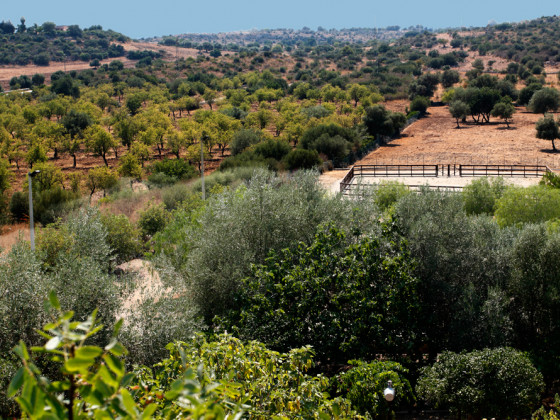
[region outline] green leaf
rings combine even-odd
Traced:
[[[49,294],[49,301],[52,307],[59,310],[61,309],[60,303],[56,295],[56,293],[55,291],[51,291]]]
[[[142,414],[141,419],[143,420],[152,418],[152,416],[157,409],[157,405],[155,404],[152,404],[148,405]]]
[[[10,383],[7,392],[8,397],[13,397],[21,387],[23,384],[24,379],[25,369],[24,367],[20,367],[16,373],[16,374]]]
[[[135,403],[128,390],[126,389],[122,389],[121,392],[122,400],[124,405],[127,412],[132,418],[136,418],[138,413]]]
[[[118,334],[123,324],[123,320],[122,318],[118,320],[114,327],[113,332],[113,337],[116,337]]]
[[[19,343],[19,344],[15,346],[13,350],[21,359],[25,360],[29,360],[29,354],[27,350],[27,348],[25,344],[21,339]]]
[[[89,367],[93,364],[92,359],[74,358],[70,358],[64,365],[67,371],[71,373],[74,372],[80,372],[82,373],[87,371]]]
[[[123,376],[124,374],[124,366],[121,360],[120,360],[116,357],[110,354],[106,354],[103,358],[110,370],[114,372],[115,374],[119,376]]]
[[[100,348],[96,346],[82,346],[84,347],[77,348],[75,353],[75,357],[77,358],[88,359],[94,359],[102,354],[103,354],[103,350]]]

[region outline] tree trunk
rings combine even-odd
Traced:
[[[102,157],[104,162],[106,166],[107,167],[108,167],[108,163],[106,157],[106,153],[102,153]]]
[[[58,151],[57,147],[54,147],[54,157],[53,157],[55,160],[58,159]]]
[[[72,154],[71,156],[73,157],[73,168],[76,168],[76,154]]]

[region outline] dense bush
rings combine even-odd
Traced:
[[[378,229],[378,225],[375,221],[376,210],[367,202],[347,203],[336,197],[325,197],[322,189],[317,185],[314,174],[308,173],[297,174],[291,179],[279,177],[263,171],[257,171],[246,185],[211,196],[194,223],[188,217],[184,218],[179,215],[164,231],[157,235],[155,247],[165,252],[179,271],[187,278],[193,294],[207,320],[211,320],[214,315],[225,313],[235,306],[233,296],[241,286],[241,280],[251,273],[250,267],[251,263],[263,263],[269,252],[291,247],[301,240],[309,244],[313,239],[318,225],[325,222],[334,221],[345,230],[350,230],[352,226],[360,231],[366,232]]]
[[[127,261],[137,257],[141,254],[143,248],[138,228],[133,225],[125,215],[105,214],[101,216],[101,221],[107,232],[107,244],[111,247],[112,255],[114,255],[117,264]]]
[[[486,216],[470,217],[464,212],[462,198],[457,194],[424,190],[419,193],[406,195],[395,206],[394,219],[399,229],[408,241],[412,258],[416,261],[414,273],[418,280],[418,291],[421,302],[420,322],[426,335],[425,349],[434,357],[442,349],[460,350],[499,345],[507,342],[509,328],[508,299],[502,288],[509,275],[509,251],[515,236],[515,231],[501,229],[491,218]]]
[[[497,222],[500,226],[509,226],[524,223],[536,223],[550,220],[560,218],[560,190],[544,186],[539,185],[525,188],[515,187],[511,187],[506,190],[496,204],[495,214]]]
[[[388,210],[402,198],[411,192],[409,188],[405,184],[394,181],[389,181],[385,182],[381,182],[373,188],[373,198],[375,203],[381,210],[386,211]]]
[[[188,162],[182,159],[164,159],[164,160],[155,162],[150,166],[149,171],[153,174],[163,174],[171,178],[176,180],[174,181],[189,179],[195,176],[197,172]]]
[[[287,170],[308,169],[312,169],[316,167],[321,164],[321,159],[320,159],[317,151],[313,150],[298,149],[294,149],[286,155],[283,161],[285,166]]]
[[[285,250],[268,258],[265,265],[256,267],[239,292],[240,311],[237,319],[230,311],[228,329],[234,328],[243,338],[259,340],[283,351],[312,342],[320,361],[343,362],[350,358],[373,358],[378,353],[404,352],[413,347],[415,339],[414,335],[417,310],[416,281],[412,276],[406,249],[400,244],[391,243],[390,238],[367,237],[347,246],[348,238],[334,227],[318,234],[313,242],[308,246],[300,244],[297,251]],[[358,295],[361,303],[355,302]]]
[[[543,377],[532,364],[527,356],[510,348],[498,348],[458,354],[444,351],[433,366],[425,368],[416,388],[419,397],[436,407],[448,407],[460,416],[465,414],[480,417],[529,416],[540,402],[540,396],[544,389]]]
[[[163,204],[150,203],[140,214],[138,223],[141,233],[144,237],[152,237],[158,232],[164,229],[169,221],[169,214]]]
[[[231,154],[234,156],[242,152],[249,147],[258,143],[263,140],[263,135],[262,131],[258,130],[250,129],[238,130],[233,137],[231,145]]]
[[[472,181],[462,190],[462,196],[465,210],[468,214],[472,214],[476,215],[483,214],[493,215],[496,209],[497,200],[505,193],[506,186],[502,177],[492,178],[483,177]]]
[[[404,375],[409,372],[399,363],[388,361],[376,361],[368,363],[358,360],[352,360],[348,363],[352,365],[350,369],[333,377],[331,381],[337,395],[341,395],[350,401],[354,409],[364,416],[368,415],[372,418],[381,417],[400,407],[409,406],[415,399],[411,385]],[[389,380],[391,381],[395,392],[395,400],[391,402],[386,401],[383,394]]]

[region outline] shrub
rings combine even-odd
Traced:
[[[551,220],[556,218],[560,218],[560,190],[540,185],[525,188],[517,187],[512,187],[508,188],[497,202],[495,214],[497,222],[501,226],[509,226],[521,223],[536,223]]]
[[[220,171],[231,171],[237,168],[245,167],[254,168],[265,168],[273,170],[277,169],[276,167],[270,168],[267,159],[251,150],[245,150],[244,152],[228,157],[221,162],[219,168]]]
[[[80,206],[79,194],[56,186],[55,188],[41,191],[34,194],[33,198],[34,202],[34,219],[44,225],[56,222],[57,219],[66,215]]]
[[[409,110],[412,112],[417,111],[422,115],[424,115],[430,105],[430,99],[425,97],[419,96],[418,96],[411,100]]]
[[[416,280],[411,276],[406,250],[399,244],[386,245],[390,238],[366,237],[348,247],[346,235],[332,226],[324,232],[320,232],[309,246],[301,245],[294,251],[287,249],[268,258],[265,265],[254,267],[253,273],[244,283],[239,320],[234,320],[229,327],[236,328],[244,339],[257,339],[283,351],[312,342],[320,361],[340,362],[355,357],[373,357],[380,353],[398,353],[408,348],[413,340],[414,328],[413,324],[417,307],[415,287]],[[354,296],[360,296],[361,304],[356,304]],[[228,316],[233,320],[235,314],[231,311]]]
[[[493,215],[495,211],[497,200],[501,198],[507,188],[502,177],[492,178],[483,177],[479,179],[474,180],[463,189],[462,195],[465,211],[469,214],[484,214]]]
[[[383,182],[374,187],[374,202],[381,210],[386,211],[398,201],[403,197],[411,193],[410,189],[406,185],[396,181],[390,181],[386,182]]]
[[[212,375],[205,374],[203,368],[200,379],[203,384],[212,381],[236,387],[238,395],[245,399],[248,418],[315,418],[338,418],[342,419],[355,418],[357,414],[352,411],[349,402],[341,398],[332,399],[327,395],[328,379],[321,375],[312,376],[305,373],[314,367],[312,348],[308,346],[291,350],[285,354],[267,349],[262,343],[254,342],[245,343],[227,334],[218,335],[214,341],[207,340],[203,335],[199,334],[193,340],[168,345],[170,357],[162,362],[156,374],[162,380],[154,381],[148,371],[145,382],[154,384],[173,381],[182,377],[184,371],[194,370],[203,365]],[[218,398],[216,402],[222,402],[223,398]],[[161,388],[153,391],[161,392]],[[232,378],[232,372],[236,373]],[[237,383],[231,383],[235,379]]]
[[[167,188],[162,191],[162,199],[166,209],[170,211],[176,210],[177,208],[181,207],[184,202],[187,202],[191,204],[198,203],[202,204],[200,194],[194,193],[191,187],[185,184],[178,184]]]
[[[416,391],[419,397],[436,407],[448,407],[460,415],[467,414],[478,417],[501,417],[529,415],[539,402],[541,394],[544,390],[543,378],[526,355],[510,348],[496,348],[458,354],[444,351],[433,366],[424,368],[417,384]]]
[[[13,219],[17,221],[22,221],[28,218],[29,210],[28,195],[23,192],[17,191],[12,194],[9,205],[9,210]]]
[[[137,228],[133,225],[125,215],[103,214],[100,220],[107,232],[107,244],[111,247],[112,253],[115,256],[117,264],[133,259],[140,255],[142,251],[142,244],[140,240],[140,233]]]
[[[163,203],[159,204],[150,203],[145,210],[140,213],[138,224],[144,237],[151,237],[165,228],[169,220],[169,214],[166,210]]]
[[[172,177],[178,180],[184,180],[189,179],[195,176],[198,172],[188,162],[182,159],[164,159],[164,160],[153,163],[149,169],[152,174],[163,173],[168,177]]]
[[[266,159],[271,158],[279,161],[292,150],[291,146],[286,142],[282,140],[269,139],[255,145],[252,149],[254,153],[261,156]]]
[[[155,173],[148,176],[148,185],[152,185],[159,188],[172,185],[178,182],[177,178],[173,176],[169,176],[164,173],[160,172]]]
[[[130,153],[127,153],[120,159],[118,171],[121,176],[125,177],[129,177],[137,179],[142,179],[142,168],[140,163],[137,157]]]
[[[415,399],[410,383],[404,376],[408,371],[398,363],[390,361],[376,361],[368,363],[360,360],[352,360],[348,362],[351,366],[350,370],[337,375],[331,379],[331,383],[337,395],[341,395],[350,401],[354,409],[364,416],[368,415],[372,418],[380,417],[404,404],[411,404]],[[391,381],[395,392],[395,400],[389,404],[384,398],[383,391],[386,387],[389,380]]]
[[[284,164],[287,170],[307,169],[311,169],[321,164],[321,159],[320,159],[317,151],[313,150],[295,149],[288,153],[283,160]]]
[[[266,171],[244,168],[244,171],[212,173],[212,176],[229,176],[237,181],[243,176],[252,176],[245,186],[225,190],[221,193],[210,196],[193,222],[187,213],[178,212],[164,232],[156,236],[156,247],[164,251],[181,275],[188,275],[193,295],[202,312],[211,320],[215,314],[222,314],[235,307],[233,296],[241,289],[241,279],[251,274],[250,265],[254,263],[263,263],[270,250],[278,250],[295,245],[298,241],[311,242],[320,223],[334,221],[346,230],[355,229],[361,232],[369,232],[379,228],[375,221],[378,214],[370,203],[364,200],[349,204],[337,197],[327,197],[317,183],[315,174],[306,172],[298,173],[287,179],[274,176]]]
[[[248,129],[244,129],[236,132],[233,137],[231,145],[231,154],[234,156],[242,152],[247,148],[262,141],[263,135],[260,130]]]

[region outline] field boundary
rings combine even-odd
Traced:
[[[547,165],[500,165],[478,164],[431,164],[427,165],[423,164],[410,165],[392,164],[373,164],[369,165],[353,165],[340,183],[340,192],[344,194],[348,192],[353,188],[359,184],[359,180],[365,177],[377,177],[381,178],[396,177],[428,177],[432,178],[445,177],[474,177],[491,176],[514,177],[530,178],[531,177],[542,177],[547,173],[552,171]],[[446,190],[459,190],[463,187],[451,186],[435,186],[431,189]],[[418,189],[421,186],[415,185],[409,185],[409,188],[414,188]]]

